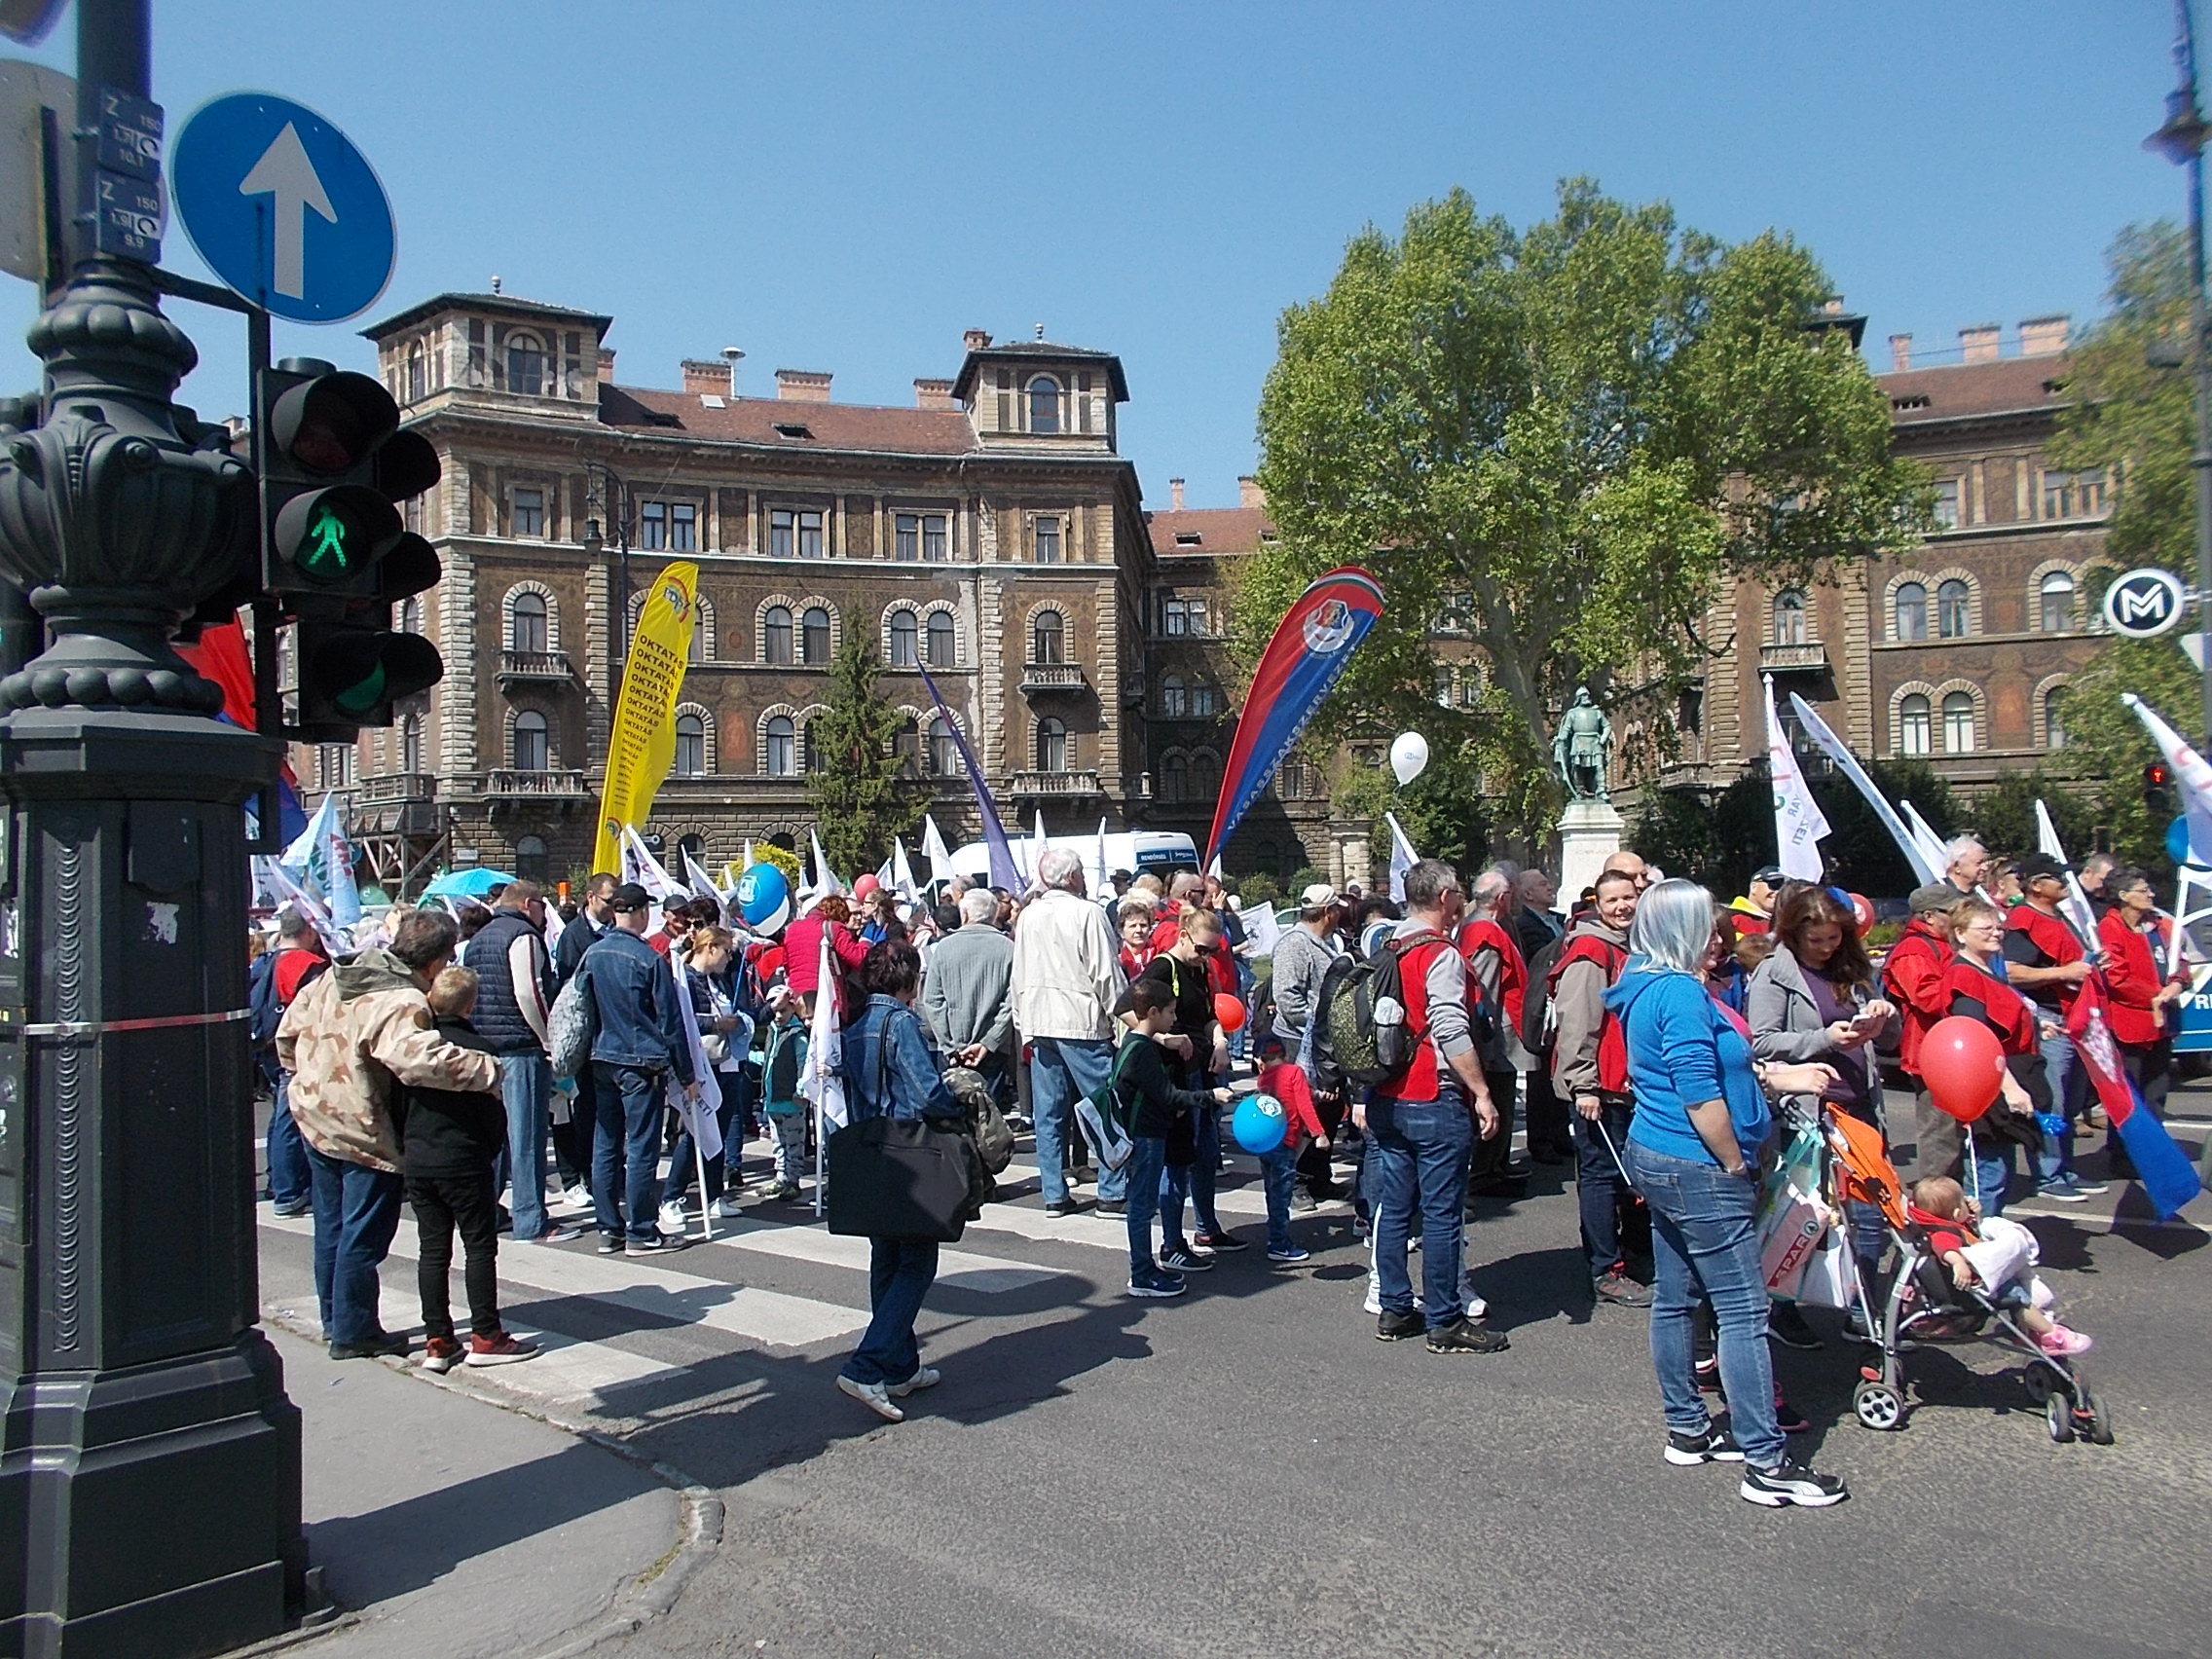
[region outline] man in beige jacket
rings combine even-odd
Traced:
[[[400,1139],[395,1113],[397,1092],[408,1087],[498,1094],[498,1072],[493,1055],[458,1047],[436,1031],[425,992],[452,958],[459,929],[443,911],[416,910],[401,918],[389,949],[369,949],[313,980],[288,1008],[276,1035],[277,1060],[292,1077],[288,1107],[308,1146],[314,1218],[314,1268],[321,1323],[333,1359],[406,1353],[407,1340],[383,1331],[378,1312],[378,1269],[396,1233],[402,1198]]]

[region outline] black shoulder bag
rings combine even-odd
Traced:
[[[826,1210],[830,1233],[917,1241],[957,1242],[993,1184],[964,1125],[956,1121],[903,1120],[885,1114],[850,1124],[831,1134],[827,1144]],[[878,1032],[876,1077],[878,1098],[889,1102],[888,1018]]]

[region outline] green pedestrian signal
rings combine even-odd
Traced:
[[[348,524],[328,502],[318,502],[313,521],[308,529],[308,541],[300,556],[301,565],[310,574],[322,581],[336,581],[347,575],[351,564],[348,548]]]

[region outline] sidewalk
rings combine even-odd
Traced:
[[[340,1625],[289,1650],[336,1659],[419,1658],[474,1659],[571,1651],[653,1610],[654,1590],[694,1528],[684,1497],[644,1469],[584,1439],[376,1361],[332,1362],[320,1346],[272,1322],[266,1328],[283,1362],[287,1392],[303,1413],[305,1521],[312,1564],[322,1567],[324,1592],[338,1604]]]

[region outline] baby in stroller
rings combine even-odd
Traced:
[[[2055,1300],[2047,1285],[2033,1270],[2039,1255],[2034,1236],[2025,1227],[2002,1217],[1984,1218],[1958,1181],[1941,1176],[1919,1180],[1912,1189],[1906,1214],[1927,1233],[1930,1253],[1948,1269],[1956,1285],[1976,1289],[1993,1304],[2008,1309],[2046,1355],[2075,1356],[2090,1349],[2093,1340],[2055,1321],[2047,1311]]]

